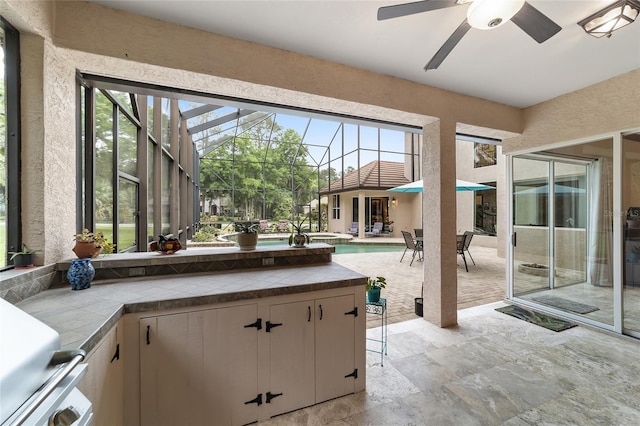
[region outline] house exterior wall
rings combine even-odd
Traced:
[[[505,213],[504,206],[505,190],[505,157],[502,153],[502,146],[498,145],[496,151],[496,165],[474,168],[475,151],[473,142],[457,140],[456,145],[456,176],[460,179],[477,183],[496,182],[496,200],[498,209],[497,216],[498,220]],[[465,232],[474,230],[475,224],[475,193],[471,191],[461,191],[456,193],[457,201],[457,235]],[[504,250],[504,244],[503,227],[497,226],[497,236],[475,235],[473,241],[474,245],[496,248],[498,257],[505,257]]]

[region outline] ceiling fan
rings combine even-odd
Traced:
[[[377,17],[379,21],[399,17],[471,3],[467,11],[467,17],[453,33],[425,66],[423,70],[436,69],[440,65],[462,38],[472,27],[480,29],[494,29],[511,20],[538,43],[543,43],[561,30],[560,26],[524,0],[425,0],[409,3],[387,6],[379,8]]]

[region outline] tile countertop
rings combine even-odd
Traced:
[[[69,287],[46,290],[16,304],[21,309],[53,328],[60,334],[62,349],[82,348],[88,353],[115,324],[125,314],[203,305],[337,288],[366,284],[366,277],[335,263],[331,262],[317,265],[261,269],[248,269],[235,271],[161,276],[97,281],[88,289],[73,292]]]

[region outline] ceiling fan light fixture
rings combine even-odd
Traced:
[[[612,32],[634,22],[640,12],[640,2],[636,0],[620,0],[596,12],[578,23],[584,29],[586,33],[596,38],[607,37],[611,37]]]
[[[508,21],[521,9],[526,0],[475,0],[469,7],[467,14],[467,20],[472,27],[483,30],[496,28],[502,25]]]

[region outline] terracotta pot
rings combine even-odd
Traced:
[[[90,241],[76,241],[76,244],[73,249],[74,253],[81,259],[88,258],[93,258],[97,257],[100,253],[102,249],[101,247],[97,247],[94,242]]]
[[[240,250],[247,251],[254,250],[256,247],[258,239],[258,233],[238,233],[237,236],[237,242],[240,247]]]

